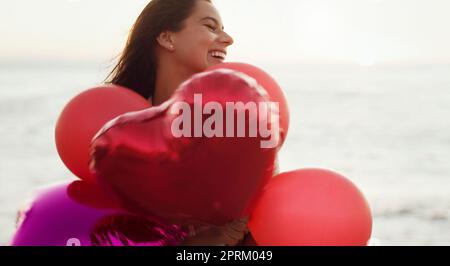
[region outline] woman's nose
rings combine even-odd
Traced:
[[[227,44],[227,46],[229,46],[233,44],[234,42],[233,38],[225,32],[223,32],[223,34],[221,38],[221,42]]]

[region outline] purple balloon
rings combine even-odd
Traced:
[[[116,209],[102,209],[82,204],[69,196],[68,191],[69,184],[50,187],[38,194],[28,209],[24,211],[19,219],[21,221],[12,241],[12,246],[140,246],[171,246],[179,244],[186,235],[178,226],[166,224],[156,217],[146,217],[130,213],[124,210]]]

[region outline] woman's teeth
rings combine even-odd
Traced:
[[[218,51],[212,51],[211,54],[212,57],[219,58],[223,60],[225,59],[226,55],[225,53]]]

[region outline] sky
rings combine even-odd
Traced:
[[[228,61],[244,61],[249,62],[262,61],[283,64],[354,64],[363,65],[409,63],[419,64],[450,63],[450,1],[446,0],[213,0],[221,15],[227,31],[236,41],[229,51]],[[0,60],[55,60],[60,61],[95,60],[106,61],[119,54],[125,43],[130,27],[149,0],[0,0]]]

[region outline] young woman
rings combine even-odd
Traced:
[[[233,40],[224,30],[223,23],[217,10],[209,0],[152,0],[145,8],[133,26],[129,39],[118,63],[110,75],[109,80],[112,83],[125,86],[134,90],[151,101],[153,105],[158,105],[168,99],[180,84],[194,74],[200,72],[213,65],[223,62],[226,57],[228,47],[233,44]]]
[[[226,59],[227,49],[233,43],[233,39],[226,33],[219,13],[210,0],[152,0],[145,8],[133,26],[126,46],[117,64],[107,79],[108,82],[130,88],[149,100],[154,106],[159,105],[170,98],[179,85],[194,74],[203,71],[209,67],[222,62]],[[247,221],[244,217],[222,227],[197,227],[189,226],[189,236],[183,244],[188,245],[235,245],[241,242],[248,230],[246,225]]]

